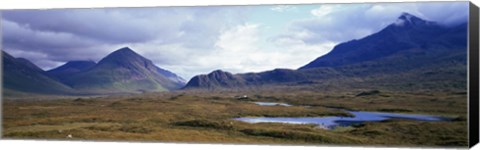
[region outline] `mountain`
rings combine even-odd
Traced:
[[[16,58],[16,62],[17,61],[22,64],[33,70],[37,71],[38,72],[43,72],[43,69],[40,68],[28,60],[24,58]],[[7,55],[9,54],[4,53]],[[7,57],[9,57],[8,55]]]
[[[321,79],[325,78],[329,76],[338,76],[338,73],[331,69],[319,70],[300,71],[287,69],[276,69],[257,73],[248,73],[234,74],[220,70],[216,70],[208,74],[204,75],[198,75],[193,77],[186,85],[183,89],[208,89],[212,90],[229,88],[227,89],[238,89],[254,87],[260,87],[266,85],[282,85],[286,83],[297,83],[299,84],[310,83],[312,79]]]
[[[296,70],[278,69],[256,73],[231,74],[215,71],[207,75],[199,75],[192,78],[183,89],[199,89],[245,88],[265,86],[269,88],[273,85],[280,85],[297,86],[306,85],[317,90],[321,87],[326,88],[334,87],[343,88],[363,88],[368,87],[377,88],[381,86],[397,90],[403,90],[408,89],[412,90],[425,89],[439,90],[452,89],[462,89],[466,87],[467,29],[466,23],[454,26],[445,26],[431,21],[427,21],[407,13],[403,13],[396,21],[378,32],[357,40],[353,40],[336,45],[328,54],[321,56]]]
[[[172,81],[179,84],[180,85],[184,85],[186,82],[187,81],[174,73],[164,69],[157,67],[157,72],[162,75],[166,77]]]
[[[47,74],[61,81],[63,81],[67,78],[77,73],[85,71],[95,66],[96,64],[95,62],[91,61],[69,61],[63,65],[53,69],[47,71]]]
[[[304,69],[320,67],[334,67],[341,66],[374,60],[390,56],[399,52],[416,48],[425,50],[430,49],[462,49],[466,47],[466,31],[467,25],[463,24],[456,27],[449,27],[438,24],[434,22],[426,21],[407,13],[403,13],[397,20],[396,22],[391,24],[379,32],[371,35],[359,40],[354,40],[340,44],[334,47],[332,51],[325,55],[318,58],[304,66],[300,67],[300,69]]]
[[[22,58],[15,58],[2,50],[3,68],[3,86],[4,92],[7,96],[13,92],[27,93],[48,94],[69,94],[73,93],[73,89],[49,77],[46,72],[41,69],[26,59]]]
[[[82,72],[79,72],[64,79],[64,83],[74,88],[91,92],[104,93],[132,93],[148,91],[166,91],[178,89],[184,85],[183,79],[176,75],[164,69],[162,69],[154,65],[153,62],[136,53],[128,47],[126,47],[115,51],[101,60],[94,66]]]
[[[225,72],[221,70],[216,70],[206,75],[199,75],[194,77],[187,83],[185,87],[188,88],[202,88],[213,89],[225,87],[228,88],[245,87],[245,81],[238,75],[234,75],[228,72]]]

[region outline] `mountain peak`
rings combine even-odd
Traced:
[[[73,78],[69,78],[68,81],[73,87],[84,88],[93,86],[99,88],[104,86],[109,88],[114,91],[156,91],[160,91],[177,89],[184,85],[183,79],[169,71],[158,67],[150,60],[137,53],[129,47],[124,47],[114,51],[102,59],[92,68],[78,75]],[[85,80],[103,81],[96,83],[89,83],[77,82]],[[102,77],[97,75],[102,74]],[[133,87],[129,84],[135,85]]]
[[[209,74],[214,74],[225,73],[229,73],[227,72],[226,72],[220,69],[218,69],[213,71]]]
[[[399,15],[399,19],[406,19],[415,18],[419,18],[409,13],[405,12],[404,11],[401,15],[400,17]]]
[[[434,22],[428,21],[420,18],[416,16],[406,12],[403,12],[398,18],[394,24],[398,26],[402,26],[417,25],[425,25],[434,24]]]
[[[223,88],[228,87],[226,88],[231,88],[240,87],[244,86],[243,80],[239,77],[228,72],[227,72],[220,70],[215,70],[210,73],[205,75],[206,74],[194,76],[187,84],[184,88],[184,89],[193,88],[206,88],[210,89]]]
[[[99,64],[102,64],[108,62],[113,63],[111,62],[118,63],[126,63],[130,61],[140,61],[144,62],[145,61],[150,61],[148,60],[134,51],[128,47],[126,47],[116,50],[108,55],[106,57],[99,61]]]
[[[319,57],[306,65],[301,67],[300,69],[323,67],[332,67],[348,65],[370,61],[374,61],[388,57],[399,52],[405,52],[412,49],[426,50],[434,47],[457,48],[465,48],[466,37],[466,25],[450,27],[439,24],[435,22],[424,20],[408,13],[403,13],[396,21],[378,32],[358,40],[345,42],[337,45],[327,54]]]
[[[119,51],[132,51],[133,53],[133,50],[131,48],[127,47],[123,47],[123,48],[116,50]]]
[[[112,54],[116,53],[127,54],[138,54],[130,48],[128,47],[124,47],[122,48],[117,50],[112,53]]]

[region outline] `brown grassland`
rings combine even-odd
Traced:
[[[213,92],[191,91],[148,93],[135,95],[96,97],[43,97],[27,98],[4,98],[2,104],[2,137],[12,139],[89,140],[118,141],[168,142],[209,143],[266,144],[340,145],[350,145],[433,146],[467,146],[467,98],[466,93],[440,92],[400,92],[382,91],[378,93],[366,93],[358,95],[359,92],[331,92],[323,93],[303,91],[279,92],[235,92],[221,91]],[[453,121],[430,122],[405,120],[398,119],[379,122],[370,122],[352,127],[339,127],[333,130],[327,130],[319,128],[314,125],[297,125],[277,123],[260,123],[252,124],[234,120],[231,118],[250,116],[260,116],[279,117],[352,115],[341,109],[355,110],[392,112],[436,115],[455,118]],[[252,101],[271,102],[282,102],[295,105],[291,107],[275,106],[258,106]],[[235,95],[248,95],[249,99],[236,99]]]

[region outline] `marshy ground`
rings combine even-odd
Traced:
[[[203,143],[279,144],[323,145],[327,144],[336,145],[384,145],[407,146],[466,146],[468,142],[468,134],[466,117],[467,113],[467,96],[465,92],[397,92],[383,91],[335,92],[323,93],[303,91],[277,92],[214,92],[186,91],[184,92],[152,93],[124,96],[92,97],[68,97],[4,98],[3,102],[2,137],[12,139],[88,140],[117,141],[172,142]],[[333,130],[327,130],[319,128],[315,125],[300,125],[276,123],[259,123],[253,124],[232,120],[238,117],[307,117],[330,116],[350,116],[351,114],[341,109],[364,111],[374,111],[434,115],[454,118],[453,121],[428,122],[397,119],[379,122],[369,122],[354,126],[346,127],[339,127]],[[278,106],[260,106],[251,102],[280,102],[295,105],[290,107]],[[245,94],[249,98],[242,98]]]

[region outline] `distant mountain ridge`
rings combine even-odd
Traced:
[[[328,54],[321,56],[296,70],[278,69],[256,73],[247,73],[233,74],[226,72],[215,71],[206,75],[199,75],[192,78],[183,89],[227,89],[244,88],[273,85],[299,85],[306,84],[326,87],[327,80],[349,83],[353,85],[368,81],[372,85],[379,83],[388,84],[394,86],[424,84],[417,87],[422,88],[441,89],[435,84],[450,85],[456,85],[451,88],[462,88],[466,83],[466,65],[467,27],[466,23],[451,27],[444,26],[431,21],[427,21],[407,13],[403,13],[397,20],[380,31],[363,38],[338,44]],[[325,85],[317,85],[322,82]]]
[[[284,86],[305,86],[300,89],[312,89],[319,90],[336,86],[342,88],[389,86],[395,88],[408,87],[413,90],[431,90],[462,89],[466,87],[467,45],[467,22],[451,27],[424,20],[404,12],[397,20],[378,32],[357,40],[353,40],[336,45],[328,54],[319,57],[296,70],[286,69],[277,69],[255,73],[243,73],[233,74],[219,69],[206,74],[195,76],[185,84],[185,80],[170,71],[158,67],[150,60],[138,54],[130,48],[126,47],[116,50],[96,63],[89,61],[72,61],[49,71],[44,71],[26,59],[13,57],[3,51],[3,86],[6,91],[16,91],[30,93],[59,94],[100,94],[133,93],[156,91],[169,91],[179,89],[206,89],[210,90],[225,89],[253,89],[261,87]]]
[[[70,61],[65,64],[56,68],[47,71],[47,74],[63,82],[65,79],[77,73],[85,71],[95,66],[96,64],[95,62],[91,61]]]
[[[185,81],[174,73],[156,66],[149,60],[138,54],[128,47],[124,47],[111,53],[97,63],[90,61],[70,61],[63,65],[48,71],[44,71],[26,59],[20,58],[15,58],[2,51],[3,57],[4,72],[3,77],[4,81],[3,87],[9,92],[18,92],[42,94],[58,94],[62,95],[79,94],[105,94],[128,93],[133,93],[153,91],[169,91],[178,89],[185,85]]]
[[[2,50],[3,68],[2,76],[3,80],[2,85],[4,91],[13,91],[23,93],[34,93],[57,94],[68,94],[75,93],[73,89],[49,77],[46,72],[41,69],[26,59],[22,58],[15,58]],[[3,94],[9,95],[9,93],[5,93]]]
[[[245,82],[242,78],[237,75],[234,75],[228,72],[225,72],[221,70],[216,70],[206,75],[198,75],[194,77],[186,84],[185,88],[200,87],[210,89],[221,88],[219,87],[232,88],[240,88],[245,86]]]
[[[181,78],[170,72],[160,68],[154,65],[153,62],[136,53],[132,49],[125,47],[113,52],[101,60],[94,66],[84,72],[81,72],[66,78],[64,83],[74,88],[106,92],[131,92],[154,91],[166,91],[178,89],[185,84],[179,80],[171,80],[171,76],[181,79]],[[164,71],[162,73],[158,70]]]
[[[309,83],[316,79],[324,79],[333,76],[340,76],[339,72],[331,69],[317,70],[300,71],[287,69],[273,69],[275,70],[261,72],[257,73],[246,73],[234,74],[220,70],[216,70],[208,74],[194,76],[186,85],[183,89],[207,89],[212,90],[228,88],[231,89],[238,89],[254,87],[273,85],[280,85],[286,83]]]
[[[329,53],[316,59],[305,66],[299,68],[303,69],[319,67],[332,67],[346,65],[383,58],[401,51],[416,48],[428,49],[437,46],[445,46],[449,48],[466,48],[466,24],[462,24],[456,27],[448,27],[440,25],[434,22],[426,21],[407,13],[403,13],[396,22],[391,24],[377,33],[368,36],[359,40],[354,40],[339,44]],[[461,28],[463,32],[455,33],[458,28]],[[455,36],[455,34],[460,34],[460,36]]]

